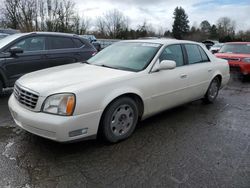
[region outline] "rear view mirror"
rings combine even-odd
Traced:
[[[164,60],[160,62],[159,66],[159,70],[167,70],[176,68],[176,62],[171,60]]]
[[[14,47],[9,49],[9,53],[12,55],[20,54],[23,53],[23,49],[18,47]]]

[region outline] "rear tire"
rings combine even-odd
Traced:
[[[138,115],[139,113],[137,105],[135,101],[130,98],[126,97],[122,97],[112,102],[104,112],[101,124],[101,133],[103,138],[107,141],[111,143],[116,143],[122,140],[124,140],[131,136],[135,129],[136,125],[138,121]]]
[[[218,95],[220,87],[220,83],[221,85],[219,78],[217,77],[215,77],[211,82],[207,91],[203,99],[204,102],[208,104],[209,104],[213,103],[216,99]]]

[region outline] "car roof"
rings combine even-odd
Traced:
[[[199,45],[201,44],[196,42],[184,40],[170,39],[148,39],[146,40],[130,40],[120,41],[123,42],[132,42],[147,43],[152,43],[165,45],[168,44],[175,44],[179,43],[178,44],[182,43],[182,44],[186,43],[193,44],[199,44]]]
[[[74,34],[67,33],[53,32],[30,32],[28,33],[21,33],[24,35],[37,35],[35,34],[43,35],[58,36],[74,37],[80,37],[78,35]]]

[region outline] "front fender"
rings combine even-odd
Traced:
[[[121,88],[117,89],[112,91],[112,92],[105,96],[103,100],[101,105],[104,110],[111,102],[117,98],[118,98],[123,95],[130,94],[134,94],[139,96],[142,100],[143,102],[144,97],[142,93],[138,89],[134,88]]]

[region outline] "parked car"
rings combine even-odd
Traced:
[[[10,35],[20,33],[20,30],[13,29],[9,28],[8,29],[0,28],[0,33],[2,33]]]
[[[0,40],[8,36],[8,34],[2,33],[0,33]]]
[[[35,33],[27,33],[17,34],[11,35],[1,40],[0,41],[0,94],[3,88],[12,87],[17,79],[23,75],[27,73],[46,68],[61,65],[73,63],[87,60],[91,57],[96,53],[96,49],[86,40],[79,37],[75,35],[69,34],[42,32]]]
[[[214,54],[214,53],[218,53],[218,52],[221,48],[223,45],[223,43],[217,43],[215,44],[211,47],[209,51]]]
[[[235,71],[240,72],[243,76],[248,75],[250,75],[250,42],[232,42],[228,43],[224,43],[226,44],[220,49],[219,53],[215,54],[217,57],[222,58],[228,60],[228,62],[230,66],[231,71]]]
[[[101,50],[101,46],[100,41],[99,43],[94,35],[80,35],[80,37],[82,37],[88,40],[89,40],[90,43],[94,45],[93,46],[97,49],[95,50],[99,51]]]
[[[219,41],[213,40],[206,40],[201,43],[205,44],[206,47],[209,51],[211,47],[216,44],[220,42]]]
[[[137,122],[162,111],[198,99],[202,99],[206,102],[210,103],[214,102],[220,89],[227,84],[230,76],[228,64],[226,60],[216,58],[202,45],[193,42],[176,40],[135,40],[116,43],[106,48],[90,59],[87,62],[57,67],[28,74],[19,79],[15,84],[14,91],[9,100],[9,109],[17,125],[26,130],[32,133],[55,141],[64,142],[94,137],[101,134],[107,141],[114,143],[127,138],[134,132]]]

